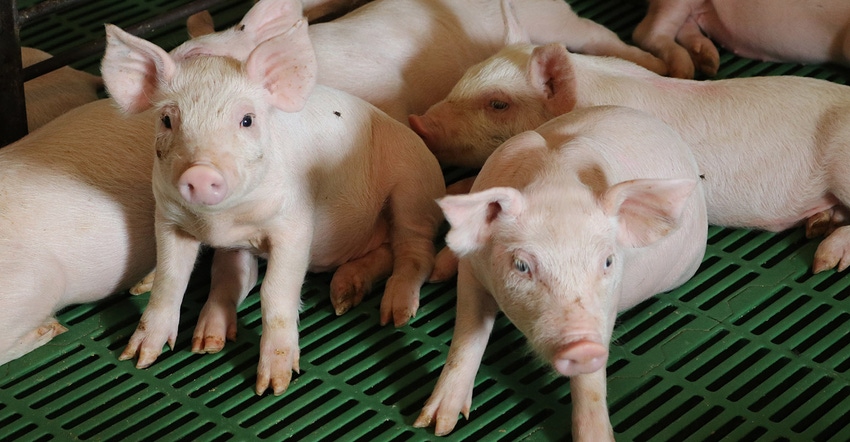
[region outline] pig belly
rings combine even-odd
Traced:
[[[371,226],[364,228],[357,228],[369,223],[347,225],[342,228],[317,228],[315,232],[311,252],[310,272],[324,272],[333,270],[345,263],[361,257],[377,248],[389,240],[389,228],[387,220],[383,215],[372,221]]]

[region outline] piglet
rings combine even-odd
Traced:
[[[634,30],[633,39],[637,44],[665,61],[672,77],[693,78],[696,69],[710,76],[716,75],[719,65],[719,54],[712,40],[740,56],[766,61],[809,63],[834,62],[850,66],[850,2],[843,0],[825,0],[816,2],[793,0],[650,0],[647,14]]]
[[[666,71],[665,63],[650,54],[621,41],[615,33],[590,20],[579,18],[563,0],[439,0],[374,0],[335,20],[308,26],[318,62],[318,83],[344,91],[368,101],[405,125],[409,114],[422,112],[445,96],[468,68],[494,54],[509,41],[525,37],[536,43],[558,42],[577,52],[623,57],[661,73]],[[171,52],[176,59],[201,54],[227,55],[245,62],[250,48],[268,39],[282,27],[288,27],[301,18],[301,3],[297,0],[259,0],[237,25],[227,30],[188,41]]]
[[[398,326],[409,320],[418,309],[419,289],[433,267],[433,239],[443,216],[434,200],[445,193],[440,166],[415,133],[366,102],[345,93],[315,84],[316,64],[304,19],[251,47],[245,63],[230,57],[199,55],[176,59],[157,46],[107,25],[107,48],[101,69],[108,90],[126,113],[141,112],[153,107],[160,120],[156,130],[156,160],[153,167],[153,190],[156,200],[157,271],[149,303],[121,359],[138,358],[137,367],[147,367],[159,356],[166,341],[173,347],[177,331],[179,306],[201,242],[219,249],[247,250],[269,259],[260,294],[263,306],[263,322],[256,390],[261,395],[269,386],[279,395],[288,387],[292,370],[299,370],[298,320],[301,286],[307,271],[335,271],[330,287],[335,309],[344,310],[359,302],[370,284],[389,275],[381,305],[381,323],[392,321]]]
[[[129,287],[154,267],[155,248],[153,218],[154,202],[150,187],[150,174],[153,161],[151,128],[157,118],[150,111],[125,120],[118,112],[112,100],[99,100],[72,110],[18,141],[0,149],[0,292],[0,365],[12,360],[42,345],[66,330],[53,316],[58,310],[68,305],[98,300]]]
[[[98,99],[97,93],[102,84],[100,77],[81,71],[66,66],[31,80],[24,83],[27,116],[28,130],[32,132],[63,113],[78,106]],[[50,58],[50,54],[34,48],[21,47],[22,65],[26,67]]]
[[[457,294],[457,318],[448,358],[436,386],[414,425],[420,427],[436,424],[436,434],[445,435],[455,427],[459,412],[469,416],[475,376],[499,308],[528,339],[535,352],[561,375],[569,376],[573,401],[573,437],[579,441],[613,440],[606,402],[606,361],[616,314],[648,298],[681,285],[694,274],[704,256],[707,227],[705,203],[695,160],[681,137],[667,125],[645,113],[626,108],[607,106],[578,110],[507,140],[486,162],[468,195],[445,196],[439,203],[452,227],[447,235],[447,244],[460,258]]]
[[[850,138],[850,87],[823,80],[793,76],[741,78],[712,81],[685,80],[662,77],[624,60],[571,54],[559,45],[512,45],[490,60],[472,68],[444,101],[432,107],[424,116],[411,116],[411,125],[423,138],[442,163],[479,167],[504,138],[537,126],[554,117],[582,107],[598,105],[620,105],[636,108],[657,116],[678,131],[693,150],[704,179],[709,220],[714,225],[782,231],[811,218],[809,230],[819,230],[813,223],[842,220],[850,200],[850,160],[846,146]],[[817,248],[812,271],[818,272],[836,267],[840,272],[850,265],[850,226],[837,226]]]

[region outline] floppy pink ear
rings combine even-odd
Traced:
[[[314,51],[307,32],[307,22],[302,18],[286,32],[263,42],[251,52],[246,63],[247,75],[251,81],[262,84],[270,96],[271,104],[286,112],[297,112],[303,108],[316,83],[317,64]]]
[[[605,216],[617,216],[619,224],[618,243],[628,247],[644,247],[668,235],[679,226],[683,210],[697,183],[691,179],[638,179],[618,183],[606,191],[600,198]]]
[[[521,26],[517,17],[511,0],[501,0],[501,10],[506,31],[505,42],[505,46],[515,44],[526,43],[530,44],[531,42],[530,38],[525,30]]]
[[[493,224],[497,222],[513,222],[523,210],[524,204],[524,197],[517,189],[506,187],[497,187],[465,195],[456,195],[443,197],[437,201],[451,226],[446,238],[447,244],[452,251],[461,256],[471,253],[483,246],[489,239],[492,233]]]
[[[175,63],[163,49],[152,43],[132,35],[111,24],[105,24],[107,45],[101,66],[102,77],[108,91],[124,112],[131,113],[141,112],[151,107],[153,98],[160,82],[169,82],[175,71]]]
[[[559,115],[572,111],[576,104],[576,92],[577,86],[573,67],[568,52],[564,46],[558,43],[553,43],[537,47],[533,50],[528,67],[528,76],[530,84],[542,95],[547,110],[554,115]]]
[[[255,44],[259,44],[284,33],[303,18],[301,0],[259,0],[247,13],[235,28],[247,33]]]

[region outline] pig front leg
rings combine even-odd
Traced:
[[[679,78],[693,78],[695,70],[691,57],[688,51],[676,42],[676,38],[682,27],[690,17],[692,8],[704,0],[650,0],[647,14],[643,20],[638,24],[633,32],[632,38],[640,47],[655,55],[666,63],[669,76]]]
[[[606,372],[604,368],[591,373],[572,376],[570,380],[571,393],[573,405],[572,420],[572,434],[576,442],[615,441],[608,413],[607,402],[607,387]]]
[[[301,305],[301,288],[308,268],[312,233],[312,227],[295,221],[287,230],[283,230],[287,233],[271,241],[265,277],[260,290],[262,317],[262,333],[260,343],[260,355],[257,369],[256,392],[260,396],[271,386],[274,395],[283,394],[289,386],[293,370],[299,372],[300,350],[298,344],[298,316]]]
[[[391,274],[393,263],[393,253],[390,245],[385,243],[360,258],[344,263],[334,272],[330,289],[331,301],[337,315],[341,315],[360,303],[366,294],[371,291],[374,282],[385,278]]]
[[[690,16],[683,25],[676,37],[676,41],[687,50],[690,55],[692,63],[696,69],[705,74],[712,77],[716,75],[719,68],[719,52],[713,42],[703,34],[696,21]]]
[[[200,247],[200,241],[180,230],[176,225],[164,219],[157,209],[155,225],[157,244],[157,271],[149,301],[136,330],[131,337],[127,346],[121,354],[118,360],[128,360],[138,356],[136,368],[145,368],[151,365],[161,353],[166,341],[172,350],[174,349],[179,323],[180,306]]]
[[[453,430],[461,412],[468,420],[471,404],[475,377],[481,362],[498,310],[498,306],[493,298],[475,278],[467,262],[461,258],[459,265],[456,321],[448,357],[434,390],[413,425],[419,428],[435,425],[435,434],[439,436],[448,434]]]
[[[214,253],[212,265],[210,291],[208,299],[201,310],[192,341],[192,353],[215,353],[222,350],[225,344],[225,340],[235,341],[237,330],[237,308],[256,284],[258,277],[257,258],[246,250],[233,250],[218,249]]]
[[[836,229],[820,243],[814,255],[813,272],[818,273],[825,270],[835,268],[840,272],[845,270],[850,264],[850,226],[843,226]]]

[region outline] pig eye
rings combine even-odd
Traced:
[[[508,103],[500,100],[493,100],[491,101],[490,102],[490,107],[496,110],[504,110],[508,108],[509,107]]]
[[[513,263],[514,266],[517,271],[521,273],[527,273],[529,272],[529,268],[528,263],[518,258],[514,258]]]
[[[247,128],[252,126],[253,122],[254,115],[252,114],[245,114],[242,119],[240,123],[241,128],[242,127]]]
[[[170,117],[167,115],[162,115],[161,118],[162,123],[166,129],[171,129],[172,127]]]
[[[607,257],[604,264],[604,269],[606,270],[610,269],[613,264],[614,260],[614,255],[612,254]]]

